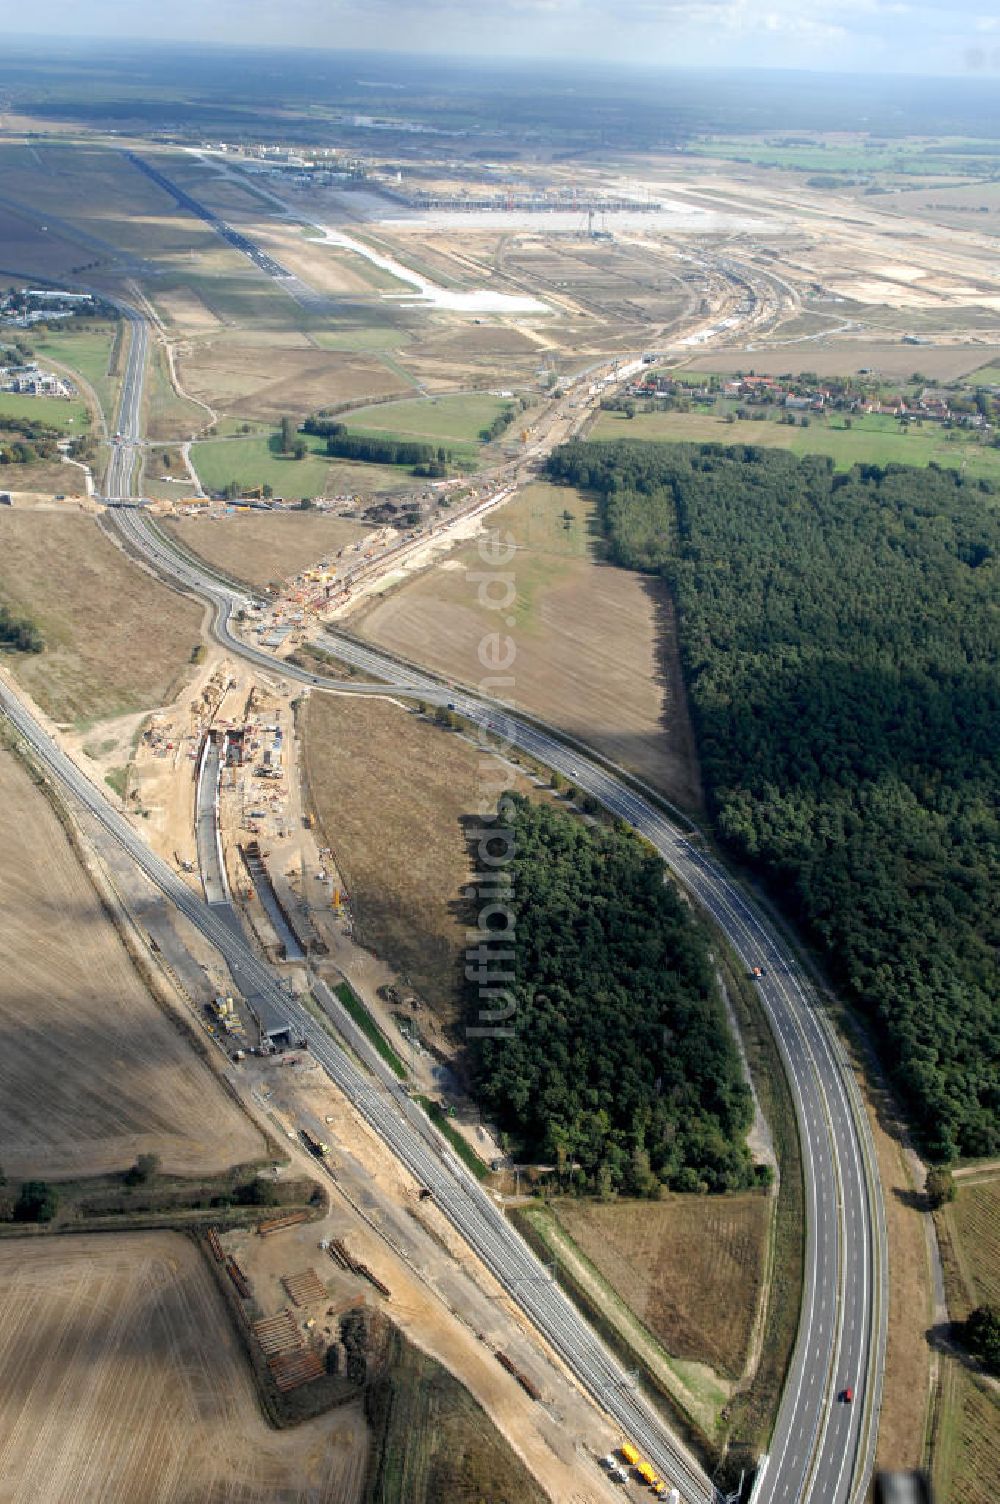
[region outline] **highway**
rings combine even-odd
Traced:
[[[756,1504],[843,1504],[863,1498],[872,1467],[884,1355],[886,1307],[885,1224],[870,1132],[851,1070],[808,982],[770,923],[716,861],[689,838],[690,833],[613,770],[538,725],[328,629],[316,638],[317,646],[383,683],[364,685],[299,668],[243,641],[234,628],[234,614],[251,600],[242,590],[206,573],[196,560],[167,544],[141,511],[129,509],[114,514],[123,535],[158,571],[215,603],[215,635],[228,649],[289,680],[333,692],[401,695],[453,706],[459,714],[561,773],[650,840],[680,881],[712,917],[745,968],[763,967],[759,989],[792,1083],[803,1153],[808,1217],[803,1320]],[[839,1404],[837,1395],[848,1384],[856,1391],[853,1405]]]
[[[556,769],[649,839],[681,883],[711,916],[744,968],[761,967],[760,994],[784,1060],[796,1106],[803,1155],[807,1224],[803,1304],[797,1341],[755,1504],[861,1504],[873,1465],[885,1348],[887,1302],[884,1210],[869,1126],[850,1066],[808,980],[769,919],[722,867],[620,771],[497,704],[446,686],[433,676],[327,630],[317,645],[386,684],[370,687],[299,668],[241,640],[233,619],[250,597],[165,541],[138,509],[122,508],[112,514],[125,542],[161,574],[215,606],[214,634],[225,647],[278,677],[325,691],[407,695],[450,705],[470,721]],[[383,1085],[358,1070],[296,1002],[287,998],[247,945],[158,859],[5,689],[0,701],[57,781],[96,814],[164,893],[220,948],[242,988],[241,975],[257,989],[267,989],[354,1104],[421,1181],[431,1186],[444,1211],[604,1408],[690,1504],[714,1498],[709,1480],[660,1419],[634,1393],[626,1376],[464,1168],[432,1140],[432,1131],[397,1085],[359,1049]],[[139,437],[142,369],[129,355],[119,428],[127,446]],[[108,497],[127,498],[133,469],[123,464],[108,481]],[[854,1404],[839,1404],[837,1395],[847,1384],[854,1388]]]
[[[346,1015],[336,1021],[356,1054],[369,1066],[371,1074],[357,1066],[295,997],[284,991],[223,911],[227,905],[207,905],[143,840],[27,712],[9,688],[0,684],[0,707],[53,783],[89,811],[177,910],[192,922],[223,956],[240,991],[267,998],[272,1012],[286,1016],[295,1039],[303,1039],[336,1085],[419,1182],[432,1190],[435,1202],[607,1414],[612,1415],[667,1479],[680,1488],[685,1504],[715,1504],[715,1492],[703,1471],[634,1390],[630,1379],[478,1183],[439,1138],[420,1107],[412,1101]]]
[[[123,377],[119,410],[112,450],[105,478],[104,493],[109,500],[121,500],[133,495],[132,483],[142,449],[142,403],[148,346],[148,325],[139,313],[127,305],[118,303],[129,330],[129,348]]]
[[[320,998],[364,1070],[355,1064],[296,997],[282,987],[248,943],[221,891],[221,874],[215,872],[210,891],[216,902],[206,903],[156,854],[34,719],[11,690],[0,683],[0,706],[40,765],[63,793],[91,812],[170,903],[199,929],[226,961],[238,989],[269,1019],[286,1018],[292,1038],[303,1039],[336,1085],[419,1182],[432,1190],[435,1202],[581,1384],[689,1504],[719,1504],[715,1488],[695,1458],[636,1391],[633,1382],[489,1196],[448,1147],[333,996],[325,989]],[[325,687],[329,681],[303,672],[241,642],[232,630],[231,617],[250,599],[167,547],[136,508],[118,507],[108,514],[131,547],[146,556],[154,569],[216,604],[215,630],[221,641],[275,675]],[[122,395],[118,429],[127,450],[140,436],[144,342],[133,337]],[[133,470],[124,460],[109,473],[106,489],[109,499],[127,499]],[[212,767],[203,782],[206,800],[216,774]],[[217,865],[210,857],[205,864],[211,873]]]

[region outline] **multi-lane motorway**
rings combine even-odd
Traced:
[[[806,1278],[800,1335],[757,1499],[782,1504],[813,1499],[818,1504],[844,1504],[862,1497],[872,1464],[884,1349],[885,1297],[884,1218],[870,1134],[852,1072],[806,978],[770,924],[723,868],[627,779],[539,726],[332,631],[321,634],[316,645],[383,683],[364,686],[349,678],[339,682],[280,660],[242,640],[234,628],[234,614],[250,600],[167,543],[141,512],[128,510],[115,515],[124,536],[159,571],[214,602],[216,635],[225,646],[274,672],[319,689],[358,693],[395,693],[453,705],[458,713],[559,771],[652,841],[676,876],[711,915],[746,968],[761,967],[760,992],[784,1058],[796,1100],[805,1169],[807,1216]],[[835,1396],[848,1385],[856,1392],[853,1405],[842,1404]]]
[[[359,1112],[421,1184],[431,1189],[436,1203],[593,1397],[679,1489],[686,1504],[714,1504],[715,1493],[703,1470],[634,1391],[634,1385],[478,1183],[436,1135],[425,1115],[386,1071],[379,1058],[345,1016],[337,1021],[356,1054],[369,1065],[371,1075],[356,1066],[297,999],[282,989],[242,935],[233,929],[221,905],[209,906],[152,850],[30,715],[7,687],[0,683],[0,707],[31,750],[33,758],[60,788],[93,815],[161,892],[221,952],[239,989],[268,1000],[270,1013],[286,1016],[295,1038],[307,1039],[311,1052]]]
[[[807,1218],[803,1303],[798,1337],[764,1471],[754,1492],[758,1504],[861,1504],[873,1464],[884,1357],[887,1296],[884,1212],[870,1131],[852,1071],[809,981],[767,916],[723,868],[628,777],[576,746],[478,696],[449,689],[434,677],[328,631],[318,645],[405,695],[451,704],[467,718],[561,772],[652,841],[678,879],[712,918],[745,968],[763,968],[759,988],[792,1085],[802,1144]],[[633,1391],[625,1375],[471,1177],[437,1143],[420,1113],[374,1063],[381,1085],[356,1069],[298,1004],[286,997],[246,943],[155,856],[5,689],[0,702],[55,779],[95,813],[166,896],[218,946],[237,977],[270,994],[336,1081],[404,1163],[433,1190],[441,1207],[595,1397],[692,1504],[713,1499],[713,1487],[693,1459]],[[234,627],[235,614],[249,603],[244,593],[166,543],[140,512],[127,509],[114,514],[124,540],[162,574],[215,605],[215,636],[230,650],[273,672],[321,690],[375,694],[386,690],[303,670],[245,642]],[[105,487],[110,498],[128,498],[139,437],[146,326],[135,316],[116,447]],[[846,1385],[855,1391],[852,1405],[837,1400]]]
[[[129,305],[119,304],[129,335],[129,344],[116,429],[106,474],[105,491],[109,498],[126,498],[132,494],[133,478],[137,469],[141,453],[142,407],[144,379],[148,348],[148,327],[146,321]]]

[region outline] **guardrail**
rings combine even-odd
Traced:
[[[764,1479],[768,1469],[770,1459],[769,1454],[764,1454],[760,1459],[749,1499],[747,1504],[757,1504]]]

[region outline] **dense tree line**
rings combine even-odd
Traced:
[[[341,435],[347,433],[347,426],[341,421],[318,414],[314,414],[304,420],[301,431],[307,434],[327,438]]]
[[[626,443],[568,445],[552,457],[550,475],[598,491],[613,556],[623,565],[662,573],[673,586],[680,614],[682,651],[711,809],[721,836],[769,876],[824,950],[835,978],[871,1014],[889,1064],[935,1158],[1000,1153],[1000,1016],[1000,920],[997,794],[1000,765],[1000,616],[996,606],[1000,521],[987,496],[994,488],[948,469],[862,466],[838,475],[829,460],[758,448]]]
[[[412,466],[433,464],[437,459],[435,447],[426,443],[373,435],[352,434],[345,432],[327,437],[327,454],[333,457],[379,464]]]
[[[520,409],[509,405],[498,413],[491,423],[480,430],[480,438],[483,444],[493,442],[504,434],[514,421]]]
[[[515,929],[489,943],[512,953],[510,1037],[472,1038],[480,1099],[525,1156],[555,1164],[581,1186],[651,1195],[662,1185],[681,1190],[738,1188],[754,1183],[755,1173],[744,1139],[751,1117],[751,1102],[709,959],[707,933],[664,879],[663,864],[650,847],[627,829],[590,828],[575,816],[507,794],[500,808],[512,845],[509,892],[504,900]],[[481,977],[469,983],[469,1022],[473,1031],[482,1018]]]
[[[405,465],[411,466],[415,476],[426,478],[439,478],[447,476],[453,453],[450,449],[416,441],[397,440],[384,436],[352,435],[343,422],[320,413],[309,416],[302,425],[302,432],[312,435],[327,438],[327,452],[330,456],[377,463]]]
[[[35,623],[28,618],[15,616],[7,607],[0,605],[0,646],[28,653],[40,653],[44,647],[44,641],[41,633]]]

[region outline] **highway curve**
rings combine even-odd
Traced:
[[[754,1490],[755,1504],[861,1504],[873,1465],[884,1362],[887,1302],[884,1210],[870,1130],[853,1074],[818,998],[783,939],[757,904],[627,775],[539,724],[511,714],[495,703],[445,687],[431,675],[328,631],[319,642],[342,660],[386,682],[380,689],[303,670],[242,641],[231,620],[249,596],[161,537],[138,509],[122,508],[113,513],[124,540],[164,576],[215,605],[214,635],[229,649],[277,675],[330,692],[409,694],[436,704],[446,700],[470,720],[562,773],[649,839],[678,879],[707,911],[744,967],[763,967],[760,993],[786,1066],[798,1117],[804,1171],[807,1224],[803,1301],[798,1336],[765,1466]],[[430,1176],[447,1213],[587,1386],[691,1504],[713,1498],[710,1482],[659,1419],[634,1396],[624,1375],[489,1201],[451,1157],[436,1151],[429,1166],[427,1134],[412,1120],[417,1108],[398,1100],[394,1109],[280,990],[249,949],[218,922],[163,863],[152,879],[199,923],[237,967],[257,967],[256,986],[269,986],[339,1084],[415,1174]],[[5,692],[0,699],[64,786],[104,808],[99,816],[150,875],[158,860]],[[129,359],[119,427],[126,451],[139,441],[142,366]],[[123,459],[107,483],[109,497],[127,498],[132,477]],[[838,1393],[850,1384],[855,1403],[839,1404]]]
[[[453,705],[461,715],[560,772],[651,841],[675,875],[708,912],[745,968],[763,967],[759,990],[786,1066],[796,1105],[805,1171],[807,1230],[804,1295],[799,1335],[756,1504],[846,1504],[864,1497],[873,1461],[885,1344],[886,1280],[884,1211],[869,1127],[850,1066],[810,984],[771,923],[719,865],[628,778],[537,724],[506,712],[503,707],[449,687],[433,676],[329,630],[319,636],[317,646],[383,683],[367,685],[300,668],[244,642],[233,629],[232,618],[251,598],[166,541],[140,510],[116,510],[115,521],[131,547],[142,552],[155,570],[215,604],[215,635],[225,647],[276,674],[327,692],[391,694]],[[856,1391],[853,1405],[841,1404],[836,1397],[847,1384]]]

